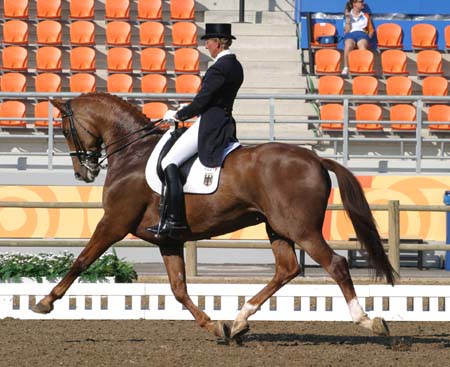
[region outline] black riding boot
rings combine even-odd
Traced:
[[[179,175],[178,167],[174,164],[169,164],[164,171],[166,186],[166,213],[163,219],[164,222],[154,226],[146,228],[147,230],[160,236],[165,236],[176,239],[179,239],[180,233],[187,228],[185,217],[185,210],[183,189]]]

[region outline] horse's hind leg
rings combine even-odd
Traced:
[[[296,257],[295,250],[293,242],[282,237],[275,233],[267,223],[266,228],[272,247],[272,249],[275,259],[275,274],[269,283],[257,294],[245,303],[235,320],[232,326],[231,337],[237,337],[243,334],[249,330],[248,318],[257,311],[262,304],[266,301],[284,285],[297,276],[301,270]]]
[[[346,258],[335,253],[326,242],[323,237],[320,231],[314,234],[304,236],[299,242],[306,252],[327,271],[340,287],[348,306],[353,322],[371,330],[378,335],[388,335],[389,331],[387,326],[383,319],[380,318],[370,319],[361,306],[358,301]]]

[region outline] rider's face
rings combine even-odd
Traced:
[[[205,47],[209,52],[212,58],[216,58],[216,57],[221,50],[221,47],[219,42],[218,39],[214,38],[210,38],[205,40]]]

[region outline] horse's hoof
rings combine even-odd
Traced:
[[[230,337],[230,328],[228,324],[223,321],[217,321],[214,326],[214,330],[213,331],[216,337],[217,337],[224,340],[225,341],[229,341]]]
[[[231,332],[231,338],[236,340],[240,339],[243,335],[249,331],[250,329],[248,322],[240,322],[237,324],[236,325],[236,321],[233,325]]]
[[[39,304],[34,305],[31,309],[33,312],[42,314],[46,314],[50,313],[53,309],[53,308],[54,307],[49,304],[44,304],[41,302],[37,303]]]
[[[383,318],[380,318],[378,317],[373,319],[372,330],[376,335],[383,336],[389,336],[390,334],[390,332],[387,324]]]

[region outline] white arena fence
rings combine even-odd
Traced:
[[[54,284],[24,283],[20,284],[0,284],[0,318],[10,317],[20,319],[108,319],[193,320],[191,315],[173,296],[169,284],[155,284],[135,283],[129,284],[85,283],[76,283],[69,290],[66,296],[56,302],[54,311],[47,315],[36,314],[31,311],[31,306],[37,302],[53,288]],[[401,285],[393,287],[385,285],[360,285],[355,287],[360,302],[370,317],[382,317],[389,321],[450,321],[450,286],[440,285]],[[253,320],[282,321],[351,321],[346,303],[337,285],[286,285],[264,304],[258,312],[249,319]],[[259,284],[189,284],[188,290],[194,302],[214,320],[234,320],[241,306],[265,285]]]

